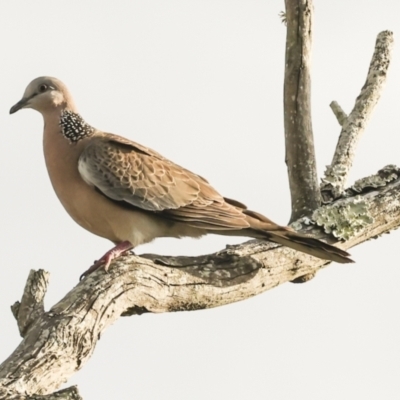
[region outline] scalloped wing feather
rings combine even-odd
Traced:
[[[94,186],[110,199],[124,202],[147,211],[159,213],[164,217],[177,221],[184,222],[192,226],[204,229],[214,229],[219,230],[242,229],[250,226],[242,211],[245,206],[238,202],[224,198],[203,178],[177,165],[150,149],[116,135],[106,134],[92,137],[79,158],[78,169],[83,179],[90,185]]]

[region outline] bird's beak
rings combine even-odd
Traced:
[[[11,108],[9,112],[11,114],[12,114],[18,111],[23,108],[27,107],[29,103],[30,98],[23,98],[13,106]]]

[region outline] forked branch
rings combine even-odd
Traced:
[[[389,31],[384,31],[378,34],[375,46],[375,50],[370,65],[366,81],[356,101],[353,109],[346,119],[342,114],[339,121],[342,127],[338,143],[330,166],[327,167],[321,186],[322,195],[325,202],[328,202],[340,197],[343,193],[350,170],[353,164],[357,144],[366,127],[370,117],[379,99],[387,77],[387,72],[389,67],[393,45],[393,33]],[[332,108],[338,118],[338,105]]]

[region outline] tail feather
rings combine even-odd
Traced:
[[[216,219],[209,218],[210,206],[205,209],[206,217],[208,218],[204,227],[209,233],[231,236],[247,236],[259,239],[268,240],[278,243],[304,253],[323,259],[333,261],[340,263],[353,263],[349,253],[334,246],[295,231],[290,227],[277,224],[260,213],[247,209],[246,206],[239,202],[231,199],[225,198],[225,206],[230,206],[242,212],[248,227],[243,226],[243,220],[239,219],[228,219],[228,230],[225,219],[221,225],[221,215],[226,217],[230,207],[222,209],[217,207],[219,212]],[[209,223],[215,224],[215,220],[218,222],[217,227]],[[204,221],[204,215],[201,215],[201,221]],[[187,210],[187,206],[183,209]]]
[[[314,238],[292,231],[278,231],[268,232],[264,231],[265,238],[267,239],[294,249],[319,258],[334,261],[340,263],[353,263],[354,261],[350,258],[350,254],[343,250]]]

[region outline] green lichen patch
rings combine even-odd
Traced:
[[[338,165],[331,166],[327,166],[326,169],[324,178],[322,178],[322,182],[326,184],[336,184],[344,179],[344,178],[348,173],[349,167],[346,166],[342,164],[336,164]]]
[[[304,226],[309,226],[315,223],[308,217],[303,217],[291,223],[290,225],[294,230],[298,231],[302,230]]]
[[[388,183],[399,178],[400,174],[399,168],[394,165],[387,165],[387,166],[378,171],[378,173],[361,179],[357,180],[354,184],[350,189],[355,192],[359,193],[363,192],[367,189],[372,189],[385,186]]]
[[[343,192],[343,184],[348,174],[349,166],[341,164],[338,164],[333,166],[327,166],[324,178],[322,178],[321,191],[322,197],[324,202],[328,203],[337,198],[342,196]]]
[[[350,201],[340,204],[329,205],[318,209],[313,213],[313,219],[316,223],[318,225],[323,227],[326,233],[331,234],[340,239],[347,240],[354,236],[367,226],[373,222],[373,218],[370,214],[368,204],[361,196],[357,196]]]

